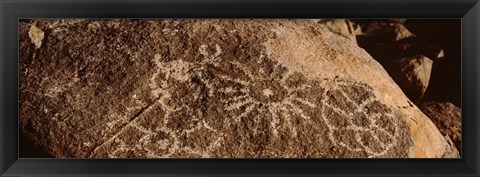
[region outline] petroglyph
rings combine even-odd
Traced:
[[[350,41],[332,33],[324,25],[305,20],[221,19],[88,19],[84,20],[64,19],[26,19],[19,22],[19,129],[52,156],[62,158],[108,157],[117,158],[187,158],[194,157],[229,158],[352,158],[375,157],[395,158],[410,157],[442,157],[450,151],[449,145],[430,121],[415,105],[408,106],[409,100],[381,65],[363,50]]]
[[[287,153],[275,144],[284,141],[291,141],[289,149],[293,151],[308,142],[293,142],[300,137],[322,145],[321,154],[326,157],[343,157],[347,156],[372,157],[407,156],[407,148],[397,147],[400,143],[411,143],[407,136],[400,138],[399,134],[408,134],[405,123],[388,107],[380,103],[374,90],[366,84],[335,79],[309,80],[303,75],[262,56],[251,60],[230,60],[222,58],[222,49],[218,46],[201,45],[198,51],[201,58],[196,62],[189,62],[179,59],[164,62],[158,53],[153,59],[156,69],[149,79],[152,98],[157,100],[116,134],[94,150],[91,157],[221,157],[220,148],[233,148],[248,149],[247,143],[255,147],[256,155],[243,155],[260,157],[270,155],[276,157],[289,157]],[[144,117],[157,117],[154,123]],[[304,131],[316,131],[315,136]],[[116,149],[112,152],[100,149]],[[236,136],[235,140],[226,135]]]
[[[396,143],[399,135],[398,124],[398,119],[392,111],[387,107],[380,103],[373,90],[367,85],[359,83],[352,83],[344,81],[336,81],[323,93],[322,100],[322,114],[321,116],[329,128],[328,136],[334,144],[344,147],[351,151],[365,151],[371,157],[381,156],[388,152]],[[344,136],[352,136],[347,138]]]

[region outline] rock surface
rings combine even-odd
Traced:
[[[403,24],[403,23],[398,21],[384,20],[357,20],[357,24],[358,23],[363,27],[361,27],[363,35],[374,37],[376,41],[389,42],[399,41],[400,40],[415,36],[415,34],[411,33]]]
[[[404,58],[390,62],[386,65],[387,70],[390,75],[394,80],[401,88],[408,97],[416,104],[418,104],[422,98],[429,84],[430,76],[432,69],[433,61],[426,57],[422,55],[417,56]]]
[[[37,20],[20,22],[20,128],[55,157],[219,157],[223,158],[264,157],[313,157],[317,158],[356,157],[444,157],[451,148],[435,126],[417,107],[412,104],[381,66],[353,42],[332,33],[323,26],[308,20]],[[34,26],[46,33],[38,50],[28,32]]]
[[[359,27],[355,27],[353,23],[350,20],[346,19],[330,19],[326,20],[323,20],[319,22],[324,25],[333,32],[348,38],[356,43],[356,35],[357,35],[361,34],[361,30]]]
[[[461,109],[451,103],[447,102],[426,102],[421,105],[420,108],[433,122],[444,136],[448,136],[453,142],[458,150],[461,151],[462,127],[461,113]]]

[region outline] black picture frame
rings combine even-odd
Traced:
[[[137,1],[130,0],[0,0],[1,39],[0,80],[0,176],[170,176],[479,176],[479,129],[479,83],[480,4],[478,0],[326,0],[281,0],[161,0],[157,1],[143,0]],[[463,154],[461,159],[25,159],[18,159],[18,50],[18,21],[22,18],[458,18],[462,20],[462,80]]]

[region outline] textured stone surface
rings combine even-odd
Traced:
[[[323,20],[319,22],[324,25],[333,32],[348,38],[356,43],[356,35],[362,34],[361,33],[361,29],[358,27],[354,26],[354,25],[350,20],[346,19],[330,19],[326,20]]]
[[[433,122],[439,129],[442,134],[449,137],[453,142],[458,150],[461,151],[462,127],[461,113],[461,109],[451,103],[447,102],[426,102],[421,105],[420,108]]]
[[[416,107],[410,103],[408,99],[378,63],[351,41],[333,34],[323,26],[308,20],[56,20],[38,20],[20,22],[20,128],[56,157],[272,157],[401,157],[443,157],[450,147],[431,121]],[[37,50],[28,34],[32,25],[46,33],[41,46]]]
[[[408,57],[393,61],[387,64],[386,68],[390,75],[395,81],[402,89],[407,96],[415,103],[419,103],[423,96],[429,84],[431,71],[432,71],[433,61],[430,59],[422,55],[412,57]]]

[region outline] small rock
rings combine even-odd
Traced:
[[[360,22],[360,23],[362,27],[362,35],[365,35],[377,41],[390,42],[399,41],[399,40],[415,36],[415,34],[411,33],[403,24],[398,22],[387,20],[370,20],[368,21],[364,21]]]
[[[30,29],[29,33],[28,33],[32,43],[35,45],[36,49],[40,48],[42,44],[42,41],[44,37],[44,32],[40,29],[32,25],[30,28]]]
[[[453,104],[449,102],[426,102],[421,104],[420,108],[433,122],[444,136],[447,136],[452,139],[452,140],[459,152],[461,150],[462,128],[461,125],[461,109]]]
[[[404,58],[390,62],[386,68],[390,75],[401,88],[404,92],[413,102],[418,103],[422,98],[428,86],[432,69],[433,61],[430,59],[422,55],[417,56]]]

